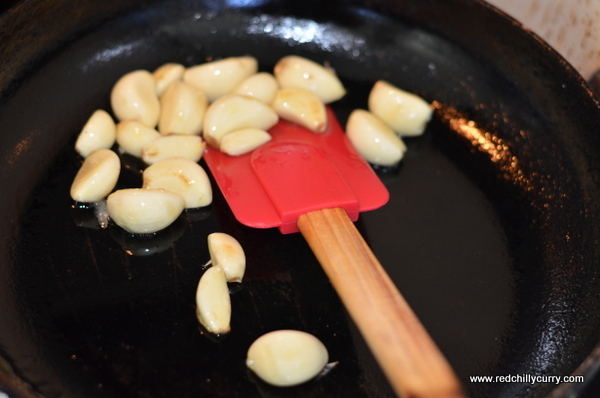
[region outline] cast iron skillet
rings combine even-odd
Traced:
[[[409,151],[400,168],[378,171],[391,193],[391,202],[382,209],[361,215],[358,226],[473,397],[563,397],[581,391],[582,384],[472,383],[468,376],[553,375],[586,374],[589,380],[598,364],[600,254],[599,249],[600,107],[578,74],[543,42],[483,2],[462,0],[378,1],[249,0],[74,2],[65,0],[27,1],[6,12],[0,20],[0,257],[0,321],[1,385],[15,397],[176,397],[199,396],[248,397],[390,397],[391,390],[303,240],[298,235],[283,236],[272,230],[251,230],[236,223],[218,191],[211,207],[187,212],[172,227],[152,238],[133,238],[114,226],[99,230],[89,209],[74,207],[67,190],[81,162],[72,149],[76,135],[95,108],[109,109],[109,88],[124,73],[141,68],[151,70],[169,61],[191,65],[215,58],[251,53],[266,71],[284,54],[299,54],[333,66],[348,88],[348,96],[333,106],[343,124],[353,108],[365,107],[369,88],[380,78],[423,96],[435,105],[435,116],[423,137],[407,140]],[[336,366],[327,374],[298,388],[279,389],[264,385],[244,369],[246,347],[261,334],[281,327],[311,331],[325,343]],[[249,264],[246,278],[233,294],[233,331],[225,339],[213,339],[199,331],[194,311],[194,291],[207,257],[206,234],[221,230],[237,237],[246,249]],[[123,157],[125,169],[118,187],[139,185],[139,163]]]

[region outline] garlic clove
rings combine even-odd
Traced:
[[[171,135],[167,136],[163,136],[143,146],[141,155],[142,159],[145,163],[150,165],[167,158],[179,156],[188,158],[196,162],[200,160],[205,149],[206,144],[200,136],[192,135]]]
[[[241,282],[245,273],[246,263],[245,254],[241,245],[235,238],[230,235],[224,233],[216,232],[208,235],[207,240],[212,265],[221,267],[225,274],[227,282]]]
[[[279,87],[275,78],[271,73],[262,72],[253,75],[247,78],[238,85],[232,92],[232,94],[244,95],[252,97],[257,99],[269,105],[272,102]]]
[[[205,271],[199,281],[196,293],[196,315],[201,325],[208,331],[215,334],[222,334],[230,332],[231,308],[231,301],[226,279],[223,269],[217,266],[212,266]]]
[[[111,92],[111,105],[114,113],[119,121],[128,120],[136,120],[145,124],[150,127],[154,127],[157,125],[160,113],[160,106],[156,90],[156,83],[152,74],[145,70],[137,70],[127,74],[120,78],[114,86]]]
[[[325,104],[335,101],[341,98],[345,95],[346,91],[343,85],[332,69],[323,66],[309,59],[293,55],[281,58],[274,68],[274,74],[281,88],[302,88],[310,91],[318,97]]]
[[[175,193],[163,189],[145,188],[132,188],[126,189],[118,190],[109,195],[107,199],[107,208],[109,216],[114,222],[122,228],[131,233],[138,234],[152,234],[165,228],[171,224],[177,219],[184,209],[184,199]]]
[[[212,190],[208,176],[204,169],[195,161],[184,157],[172,157],[161,160],[146,168],[143,173],[143,188],[161,188],[175,193],[181,196],[185,202],[185,208],[195,208],[209,205],[212,201]]]
[[[183,76],[183,80],[187,83],[201,90],[207,97],[209,102],[213,102],[219,98],[228,94],[246,78],[256,73],[258,69],[258,62],[254,57],[248,56],[232,57],[200,64],[186,69]]]
[[[157,94],[160,97],[167,89],[171,83],[182,80],[183,74],[186,68],[182,65],[177,63],[166,63],[158,68],[152,73],[154,78],[156,82],[156,86]]]
[[[174,134],[199,135],[202,130],[202,125],[205,113],[208,106],[208,101],[205,95],[197,89],[183,82],[173,82],[160,99],[161,110],[158,128],[159,132],[164,135]]]
[[[283,88],[277,91],[275,98],[272,103],[272,107],[280,118],[287,120],[300,125],[314,132],[324,132],[327,127],[327,117],[325,107],[322,101],[311,92],[301,88]]]
[[[99,149],[107,149],[111,148],[115,141],[116,133],[116,126],[111,116],[105,111],[100,109],[95,111],[85,124],[77,138],[75,145],[76,151],[84,158],[93,152]]]
[[[153,128],[147,126],[141,122],[130,120],[126,120],[117,124],[116,133],[116,141],[120,148],[127,153],[136,157],[141,158],[142,154],[142,148],[151,142],[162,137],[160,133]]]
[[[252,151],[270,141],[272,137],[267,131],[255,128],[245,128],[228,133],[221,139],[220,150],[225,153],[232,156],[238,156]]]
[[[387,82],[380,80],[373,87],[369,95],[368,102],[368,106],[369,110],[392,128],[397,133],[406,136],[417,136],[423,133],[432,115],[432,108],[424,99],[412,93],[407,92],[396,87]]]
[[[118,180],[120,172],[120,160],[117,154],[109,149],[100,149],[90,154],[84,161],[75,178],[71,186],[70,193],[72,199],[78,202],[90,203],[97,202],[105,198],[114,188]]]
[[[254,98],[240,95],[229,95],[220,98],[210,105],[205,115],[203,130],[203,135],[208,144],[219,149],[221,138],[230,132],[246,128],[255,128],[267,130],[277,123],[278,117],[274,110],[269,106]]]
[[[385,166],[389,166],[399,163],[407,149],[405,144],[390,127],[373,114],[365,110],[357,109],[350,114],[346,127],[346,132],[349,139],[353,145],[365,160],[373,164]]]
[[[328,362],[328,353],[326,348],[320,340],[308,333],[295,330],[277,330],[260,336],[248,349],[246,363],[247,367],[260,377],[264,381],[275,386],[285,387],[297,385],[308,381],[318,375]]]

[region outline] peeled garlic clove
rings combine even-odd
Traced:
[[[236,156],[248,153],[270,141],[272,137],[267,131],[261,129],[251,128],[238,130],[228,133],[221,139],[220,150],[225,153],[232,156]]]
[[[296,123],[314,132],[324,132],[327,127],[327,119],[325,107],[322,101],[311,92],[301,88],[283,88],[277,91],[276,96],[272,103],[273,108],[280,118]]]
[[[116,126],[111,116],[105,110],[96,110],[88,120],[79,134],[75,144],[75,148],[78,153],[85,158],[86,157],[93,152],[99,149],[107,149],[111,148],[115,141],[116,133]]]
[[[196,314],[200,323],[207,331],[217,334],[223,334],[230,332],[231,308],[231,304],[229,291],[225,275],[223,269],[217,266],[212,266],[204,272],[199,282],[196,293]]]
[[[153,128],[147,126],[141,122],[130,120],[126,120],[117,124],[116,133],[116,142],[125,152],[139,158],[142,156],[142,148],[146,145],[155,140],[162,137],[160,133]]]
[[[308,333],[295,330],[278,330],[263,335],[253,342],[247,353],[246,365],[263,380],[268,383],[277,386],[284,387],[297,385],[308,381],[318,375],[327,363],[328,359],[328,353],[326,348],[320,340]]]
[[[195,208],[209,205],[212,201],[212,190],[209,179],[206,172],[196,161],[182,157],[172,157],[161,160],[146,168],[143,173],[143,188],[161,188],[178,194],[185,200],[185,208]]]
[[[393,130],[377,117],[371,113],[365,110],[357,109],[352,112],[348,119],[346,130],[347,136],[353,145],[361,155],[364,158],[370,163],[385,166],[390,166],[398,163],[402,158],[407,149],[403,141],[395,134]]]
[[[200,136],[192,135],[171,135],[167,136],[163,136],[155,140],[150,142],[143,147],[141,156],[144,162],[150,165],[167,158],[180,156],[185,157],[197,162],[201,159],[206,144]]]
[[[228,282],[240,282],[242,281],[246,266],[245,254],[241,245],[235,238],[230,235],[224,233],[216,232],[208,235],[207,240],[212,265],[222,267]]]
[[[257,99],[269,105],[272,102],[279,87],[275,78],[271,73],[261,72],[249,77],[239,84],[232,92],[232,94],[244,95],[252,97]]]
[[[181,134],[192,135],[201,133],[204,115],[208,106],[208,101],[205,95],[197,89],[189,85],[182,82],[173,82],[160,99],[161,110],[158,128],[159,132],[164,135],[175,134]]]
[[[267,130],[277,123],[278,117],[274,110],[266,104],[254,98],[240,95],[229,95],[220,98],[210,105],[205,115],[203,130],[203,135],[209,145],[219,149],[221,140],[227,133],[246,128],[255,128]]]
[[[254,57],[246,56],[240,57],[231,57],[194,66],[189,68],[184,72],[183,79],[185,82],[201,90],[208,98],[210,103],[221,97],[228,94],[246,78],[256,73],[258,69],[258,62]]]
[[[120,169],[120,160],[117,154],[111,150],[107,149],[99,149],[88,156],[77,173],[70,190],[70,195],[74,201],[88,203],[97,202],[105,198],[114,188],[119,177]]]
[[[417,136],[423,133],[432,115],[432,108],[425,100],[418,96],[400,89],[384,81],[377,81],[369,94],[368,103],[369,110],[390,126],[393,130],[399,134],[407,136]]]
[[[158,68],[153,72],[153,76],[156,82],[156,86],[157,94],[160,97],[167,89],[171,83],[181,80],[185,69],[183,65],[175,63],[166,63]]]
[[[107,197],[107,208],[109,216],[114,222],[122,228],[131,233],[140,234],[152,234],[165,228],[174,222],[182,212],[184,208],[184,199],[180,196],[172,192],[163,189],[139,188],[117,190]]]
[[[152,74],[145,70],[138,70],[129,73],[120,78],[112,89],[111,96],[111,103],[113,111],[118,120],[136,120],[145,124],[150,127],[156,127],[160,113],[160,106],[156,90],[156,83]]]
[[[303,88],[310,91],[326,104],[337,100],[341,98],[345,95],[346,91],[343,85],[336,75],[334,71],[308,59],[293,55],[282,57],[275,66],[274,70],[274,74],[281,88],[287,88],[294,87],[299,88]]]

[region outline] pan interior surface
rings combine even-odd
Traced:
[[[469,376],[570,375],[596,346],[600,328],[598,242],[599,165],[590,148],[600,144],[592,133],[600,130],[600,110],[566,101],[576,94],[583,102],[592,102],[573,76],[545,76],[544,61],[559,63],[514,26],[507,30],[503,41],[522,39],[518,52],[528,45],[540,52],[538,64],[513,67],[521,53],[507,53],[491,62],[503,49],[496,41],[487,48],[475,48],[485,34],[482,25],[509,23],[481,3],[465,1],[424,1],[419,7],[405,2],[375,2],[369,8],[358,2],[212,1],[156,1],[140,6],[123,1],[122,11],[59,41],[55,48],[24,70],[0,98],[0,132],[0,149],[6,162],[0,167],[0,180],[6,189],[1,203],[0,352],[15,373],[45,397],[147,397],[209,395],[232,397],[392,397],[392,391],[301,236],[247,228],[236,222],[216,187],[213,205],[185,212],[171,227],[151,237],[133,237],[115,226],[99,229],[92,209],[75,206],[69,196],[70,184],[82,161],[72,149],[78,132],[95,109],[109,110],[110,89],[120,76],[135,69],[153,70],[170,61],[189,66],[213,59],[250,54],[259,60],[261,70],[270,71],[281,56],[295,53],[332,66],[347,88],[348,96],[331,105],[343,126],[352,109],[365,108],[373,82],[384,79],[433,103],[434,117],[423,136],[405,139],[409,149],[399,168],[376,170],[391,194],[390,204],[362,215],[356,225],[460,377],[471,397],[544,397],[557,387],[551,383],[473,383]],[[335,365],[326,375],[288,390],[268,386],[246,370],[244,359],[250,343],[265,332],[285,328],[307,330],[324,342]],[[232,287],[232,333],[217,339],[200,329],[195,315],[195,289],[209,255],[205,236],[218,230],[236,236],[246,251],[248,267],[244,282]],[[125,156],[118,188],[140,186],[142,164]],[[443,15],[455,6],[462,14]],[[88,14],[97,6],[86,4]]]

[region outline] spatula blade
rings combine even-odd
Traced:
[[[282,120],[270,130],[273,140],[253,152],[239,156],[231,156],[212,148],[208,149],[204,156],[213,176],[237,220],[247,226],[258,228],[278,227],[282,233],[298,232],[296,224],[298,217],[306,212],[325,208],[344,207],[352,221],[356,221],[360,212],[377,209],[389,201],[389,192],[370,166],[355,150],[338,123],[332,110],[328,107],[328,129],[323,133],[314,133],[296,124]]]

